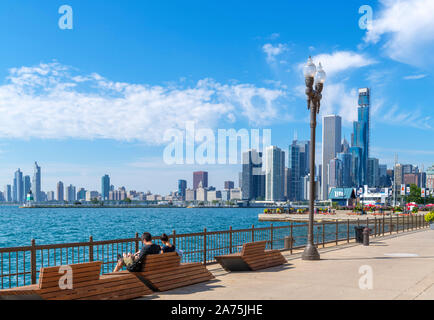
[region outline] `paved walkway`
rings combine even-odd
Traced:
[[[422,230],[388,237],[372,239],[369,247],[353,244],[332,248],[320,249],[322,261],[302,261],[298,255],[286,256],[289,261],[286,265],[257,272],[233,273],[228,273],[216,265],[209,266],[209,270],[216,276],[216,280],[203,284],[199,284],[162,293],[158,293],[143,299],[175,299],[186,300],[190,299],[207,300],[231,299],[252,300],[279,299],[419,299],[434,299],[434,231]],[[372,270],[372,289],[361,289],[359,285],[360,278],[366,280],[369,273],[362,274],[358,273],[363,265],[364,270]],[[369,281],[361,281],[365,287],[369,287]]]

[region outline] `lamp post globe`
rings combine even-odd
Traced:
[[[315,74],[317,70],[315,65],[311,57],[309,57],[309,58],[303,69],[303,71],[305,78],[314,78]]]
[[[316,83],[319,83],[324,84],[324,83],[326,79],[326,74],[320,62],[316,73],[315,79]]]

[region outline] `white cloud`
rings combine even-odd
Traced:
[[[434,1],[430,0],[382,0],[380,12],[375,15],[379,18],[374,19],[371,26],[368,30],[364,39],[365,43],[371,43],[375,44],[383,40],[383,48],[387,56],[397,61],[416,66],[422,67],[428,64],[434,63],[434,58],[432,54],[434,47],[434,21],[432,14],[434,11]]]
[[[428,76],[425,74],[420,74],[418,75],[412,75],[403,77],[404,80],[415,80],[422,79]]]
[[[330,54],[320,54],[313,57],[312,58],[315,64],[321,63],[328,76],[332,77],[340,72],[342,72],[351,69],[355,69],[371,65],[377,62],[376,61],[362,54],[350,51],[337,51]]]
[[[282,44],[280,43],[275,46],[269,43],[263,45],[262,49],[267,56],[266,59],[268,63],[273,63],[276,61],[276,57],[280,55],[284,52],[288,50],[287,46],[284,44]]]
[[[138,140],[153,144],[162,143],[164,131],[169,128],[184,129],[186,121],[195,121],[198,127],[213,127],[222,121],[232,122],[238,119],[246,119],[254,124],[266,122],[279,117],[279,100],[286,95],[282,88],[262,88],[249,84],[222,84],[210,79],[201,80],[189,87],[182,83],[178,85],[158,86],[113,82],[95,73],[89,75],[73,74],[72,68],[54,62],[33,67],[24,67],[11,69],[6,83],[0,86],[0,136],[11,138],[71,138],[90,139],[101,138],[121,140]]]

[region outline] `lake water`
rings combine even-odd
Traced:
[[[178,234],[183,233],[202,232],[205,227],[209,231],[228,230],[231,225],[235,229],[249,228],[253,225],[260,227],[269,226],[269,222],[258,222],[258,214],[264,210],[260,208],[226,208],[222,209],[194,208],[133,208],[129,209],[107,208],[47,208],[21,209],[17,207],[0,206],[0,247],[6,247],[30,245],[31,239],[35,239],[37,244],[49,244],[88,241],[90,235],[93,236],[94,241],[127,238],[133,238],[136,232],[140,234],[147,231],[154,235],[159,235],[164,232],[170,234],[174,229]]]

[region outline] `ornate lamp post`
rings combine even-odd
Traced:
[[[308,237],[307,245],[302,255],[302,260],[319,260],[320,256],[314,243],[314,234],[313,230],[314,220],[315,182],[315,150],[316,128],[316,116],[319,112],[320,108],[320,103],[322,96],[321,94],[326,77],[326,74],[323,69],[320,62],[317,69],[310,56],[307,63],[304,67],[304,73],[306,86],[307,104],[311,116],[310,119],[311,137],[310,148],[310,177],[309,200],[309,214]],[[315,83],[315,89],[313,89],[314,81]]]

